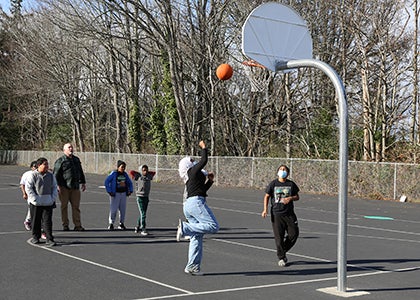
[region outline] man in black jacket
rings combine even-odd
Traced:
[[[65,231],[69,230],[68,208],[68,203],[71,202],[72,212],[72,217],[75,231],[83,231],[84,229],[81,224],[80,211],[80,200],[81,198],[80,185],[83,192],[86,188],[86,181],[79,157],[73,155],[73,147],[70,143],[66,143],[63,148],[64,155],[55,161],[53,173],[56,177],[61,205],[61,213],[63,229]]]

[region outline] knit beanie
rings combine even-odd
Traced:
[[[127,164],[123,161],[122,160],[118,160],[117,163],[117,168],[121,167],[120,166],[124,164],[125,165]]]

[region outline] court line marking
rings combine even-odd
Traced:
[[[418,240],[403,239],[397,238],[391,238],[376,236],[363,235],[347,234],[348,237],[360,238],[375,239],[381,240],[396,241],[401,242],[416,243],[420,243],[420,241]],[[337,236],[337,233],[319,232],[299,231],[302,233],[315,234],[322,235]]]
[[[347,224],[349,225],[346,226],[355,228],[364,229],[375,230],[401,234],[418,235],[420,236],[420,233],[403,231],[375,227]],[[215,206],[211,206],[211,209],[218,210],[233,212],[247,214],[258,215],[262,215],[258,212],[253,212],[234,209],[231,209],[223,208]],[[298,221],[304,221],[323,224],[338,226],[338,222],[331,222],[318,220],[308,219],[298,217]],[[179,204],[179,202],[177,201],[171,201],[159,199],[154,200],[156,201],[160,201],[166,203],[170,203]],[[403,221],[405,220],[400,220],[394,219],[394,221]]]
[[[46,250],[65,256],[103,268],[107,269],[139,279],[160,285],[186,293],[181,295],[175,295],[177,297],[193,295],[199,295],[219,293],[219,291],[208,291],[195,293],[175,287],[141,276],[127,272],[111,267],[64,253],[50,248],[40,247]],[[274,252],[274,250],[266,248],[219,239],[212,239],[214,240],[262,250]],[[393,232],[408,234],[420,235],[420,234],[379,228],[375,228],[357,225],[348,225],[352,227]],[[258,215],[260,213],[215,207],[214,207],[214,209],[237,212],[237,213],[254,214]],[[319,258],[290,253],[292,255],[299,257],[326,262],[332,262],[330,261]],[[306,221],[334,225],[338,223],[306,219],[299,219]],[[222,292],[234,291],[239,290],[259,288],[258,286],[256,287],[247,287],[236,289],[231,289],[219,290]],[[329,279],[316,279],[308,281],[300,281],[296,283],[314,282],[335,279],[336,277]],[[281,284],[265,285],[261,287],[286,285],[294,283],[279,283]],[[172,298],[174,295],[169,295],[164,297],[150,298],[143,298],[146,299],[155,299]],[[393,271],[375,271],[373,274],[389,273]],[[366,274],[356,274],[347,277],[366,276]],[[373,269],[352,265],[360,269],[371,270]],[[413,270],[418,268],[409,268],[403,270]],[[170,201],[161,201],[164,202],[172,202]]]
[[[62,252],[55,250],[55,249],[43,246],[34,245],[30,243],[30,239],[26,241],[30,245],[34,247],[49,251],[66,257],[80,261],[86,263],[102,268],[119,273],[125,275],[145,281],[158,285],[187,294],[194,294],[193,292],[173,286],[142,276],[138,275],[108,266],[92,261],[75,256]]]
[[[321,282],[333,280],[336,280],[337,277],[320,278],[316,279],[297,281],[281,283],[235,288],[197,292],[193,292],[153,280],[146,277],[134,274],[108,266],[61,252],[51,248],[40,246],[30,244],[28,239],[28,244],[45,250],[83,262],[126,275],[132,277],[182,292],[183,294],[172,295],[135,299],[138,300],[142,300],[165,299],[183,297],[194,295],[200,295],[224,293],[271,287],[285,286],[308,283]],[[360,269],[371,270],[374,272],[349,275],[347,278],[360,277],[397,272],[411,271],[420,269],[420,267],[413,267],[386,271],[382,270],[379,271],[374,269],[362,267],[354,265],[349,265]],[[212,240],[261,250],[273,252],[275,250],[271,249],[247,244],[221,239],[213,238]],[[325,262],[332,262],[332,261],[314,257],[290,253],[290,255]]]
[[[329,277],[327,278],[322,278],[307,280],[296,281],[280,283],[263,285],[251,286],[236,288],[232,288],[226,289],[196,292],[192,294],[183,294],[171,295],[155,297],[144,298],[132,299],[135,300],[147,300],[164,299],[184,297],[202,295],[216,294],[232,292],[243,291],[257,289],[272,288],[270,287],[288,286],[301,284],[321,282],[337,280],[337,277]],[[405,272],[410,271],[420,270],[420,266],[415,267],[399,269],[383,271],[376,271],[369,273],[355,274],[346,277],[348,278],[361,277],[379,275],[391,273]]]
[[[399,230],[388,229],[377,227],[364,226],[360,225],[356,225],[348,224],[348,227],[356,228],[361,229],[365,229],[381,231],[389,232],[394,233],[405,234],[412,235],[416,235],[420,236],[420,233],[414,232],[401,231]],[[331,225],[333,225],[337,226],[338,224],[339,223],[323,221],[310,219],[298,218],[298,221],[304,221],[316,223]]]
[[[272,252],[276,252],[276,250],[269,248],[247,244],[242,243],[238,242],[221,239],[217,238],[213,238],[212,240],[225,243],[239,246],[244,247],[256,249],[266,251]],[[304,258],[306,258],[312,260],[330,263],[333,261],[320,258],[303,255],[298,254],[290,252],[288,252],[288,255]]]
[[[350,227],[362,229],[376,230],[394,233],[413,235],[419,235],[420,237],[420,233],[403,231],[388,229],[377,227],[364,226],[360,225],[355,225],[349,224],[346,226]],[[301,218],[298,217],[298,222],[303,221],[317,223],[331,225],[338,226],[338,223],[334,222],[330,222],[317,220]],[[217,207],[212,206],[211,208],[215,210],[217,209],[219,210],[249,214],[253,214],[260,215],[260,213],[245,211],[232,209],[228,209]]]
[[[45,250],[86,263],[132,277],[142,280],[168,288],[182,292],[182,294],[143,298],[135,299],[138,300],[143,300],[164,299],[184,297],[188,296],[212,294],[224,293],[256,289],[303,284],[308,283],[323,282],[332,280],[336,280],[337,277],[320,278],[316,279],[288,282],[264,285],[250,286],[245,287],[216,290],[197,292],[193,292],[153,280],[146,277],[134,274],[108,266],[85,259],[81,258],[50,248],[30,244],[29,239],[27,242],[32,246]],[[378,271],[374,269],[374,272],[369,273],[355,274],[347,276],[347,278],[370,276],[391,273],[419,270],[420,266],[418,267],[414,267],[383,271],[383,270]],[[272,252],[274,250],[262,247],[224,240],[218,239],[211,239],[216,241],[229,243]],[[319,258],[290,253],[290,255],[326,262],[331,262],[331,261]],[[365,269],[370,270],[370,268],[366,268],[355,266],[361,269]]]
[[[214,238],[216,239],[211,239],[220,242],[237,245],[242,247],[246,247],[260,250],[272,252],[276,252],[276,250],[269,248],[246,244],[232,241],[220,239]],[[288,255],[307,259],[317,261],[328,263],[334,263],[334,261],[329,260],[317,257],[303,255],[291,252],[288,252]],[[362,270],[373,271],[377,271],[377,269],[368,267],[365,267],[353,264],[348,264],[347,262],[347,266],[350,267],[356,268]]]
[[[261,247],[247,244],[236,242],[226,240],[216,239],[212,239],[214,240],[231,244],[234,244],[242,247],[246,247],[267,251],[272,252],[276,252],[276,250],[268,248]],[[328,263],[334,263],[334,261],[329,260],[316,257],[298,254],[296,253],[288,252],[288,255],[307,259],[317,261]],[[356,268],[363,270],[367,270],[372,271],[372,270],[376,271],[376,269],[367,267],[364,267],[356,265],[351,264],[347,264],[347,266],[348,266]]]

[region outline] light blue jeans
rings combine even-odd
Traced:
[[[191,270],[196,272],[200,271],[203,249],[203,236],[207,233],[216,233],[219,229],[219,225],[213,213],[206,203],[206,198],[201,196],[195,196],[187,199],[183,206],[183,212],[188,222],[183,222],[183,235],[190,236],[188,259],[188,262],[185,268],[186,272]]]

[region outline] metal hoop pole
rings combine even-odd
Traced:
[[[348,182],[348,113],[346,96],[344,86],[340,78],[333,68],[327,64],[321,61],[313,59],[303,59],[301,60],[295,60],[278,62],[276,66],[276,71],[284,70],[302,67],[314,67],[323,71],[333,82],[339,102],[339,129],[340,135],[339,158],[339,192],[338,223],[337,268],[338,277],[337,286],[338,291],[342,292],[346,292],[347,286],[347,204]]]

